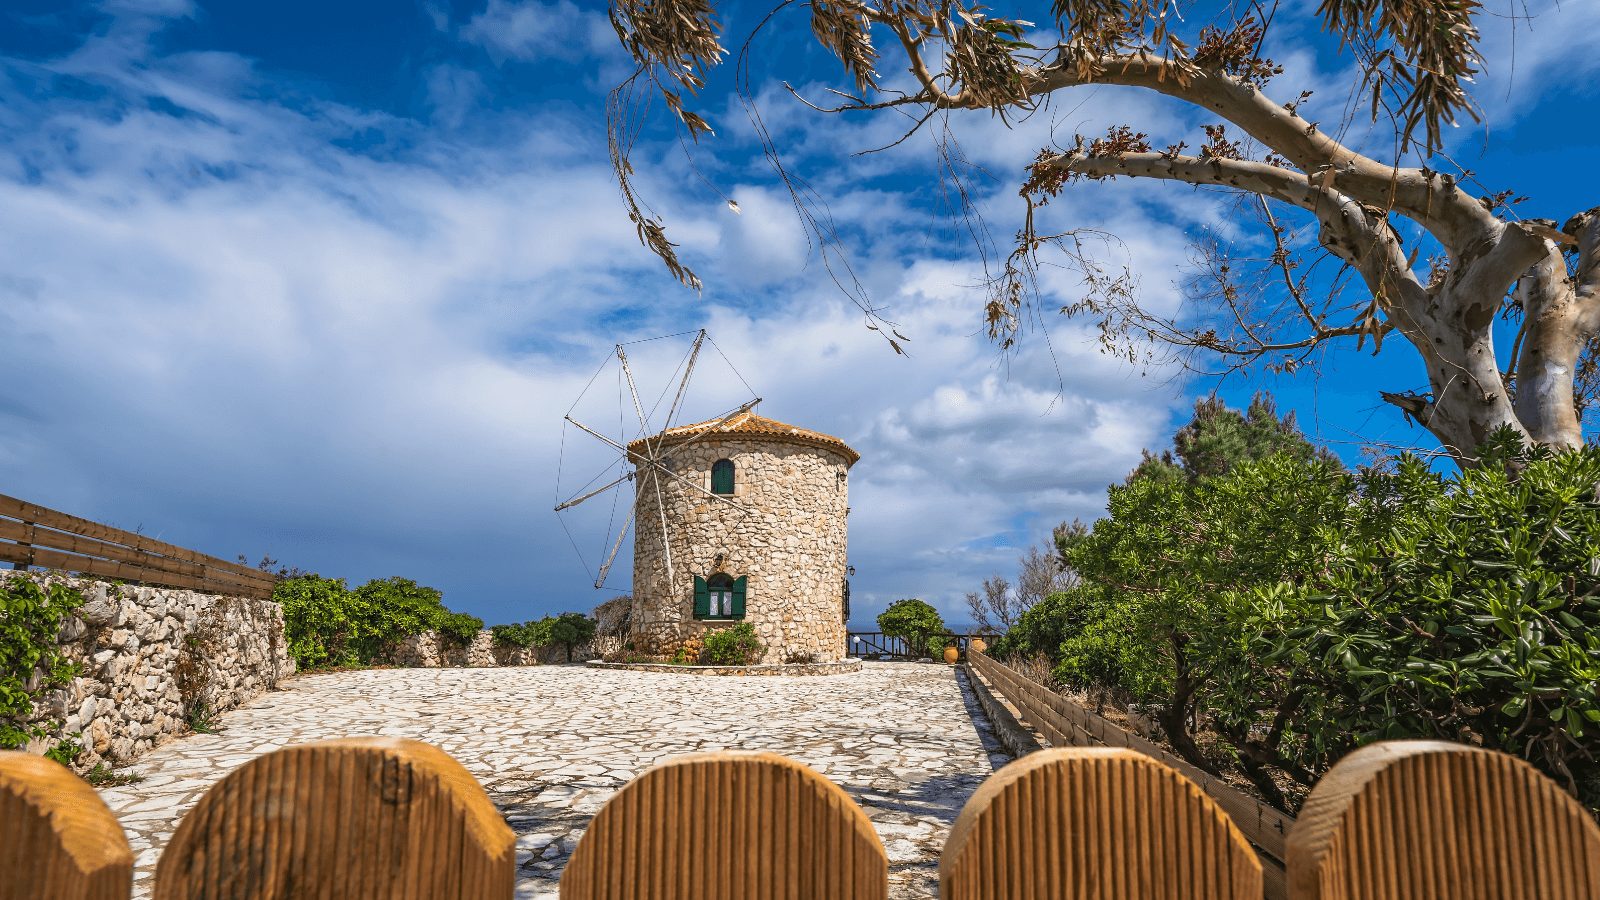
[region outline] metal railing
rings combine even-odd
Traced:
[[[872,660],[894,659],[899,660],[934,658],[947,646],[955,646],[964,658],[971,641],[985,636],[976,634],[959,634],[951,632],[930,633],[922,641],[922,653],[915,652],[911,642],[902,637],[890,635],[880,632],[853,632],[846,632],[847,656]],[[937,652],[927,648],[934,638],[943,641]]]

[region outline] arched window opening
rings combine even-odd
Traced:
[[[735,470],[733,462],[727,459],[720,459],[713,464],[711,472],[711,493],[722,495],[731,495],[735,493]]]
[[[698,619],[723,620],[742,619],[745,615],[745,604],[747,589],[747,576],[734,578],[724,573],[718,573],[706,578],[695,576],[694,616]]]

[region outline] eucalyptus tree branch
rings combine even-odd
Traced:
[[[1293,105],[1275,103],[1248,81],[1217,71],[1208,71],[1185,62],[1168,60],[1146,53],[1103,57],[1087,71],[1064,60],[1024,72],[1030,93],[1042,94],[1085,84],[1108,84],[1138,87],[1164,94],[1217,114],[1290,161],[1320,186],[1331,187],[1366,204],[1403,212],[1428,228],[1448,247],[1456,247],[1499,225],[1492,214],[1447,176],[1424,169],[1385,164],[1350,149],[1299,115]]]

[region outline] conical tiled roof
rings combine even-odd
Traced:
[[[860,455],[837,437],[791,425],[747,411],[718,424],[718,419],[671,428],[650,439],[653,444],[658,439],[668,446],[690,441],[709,442],[721,439],[745,437],[782,441],[830,450],[843,455],[850,466],[860,459]],[[628,445],[629,451],[644,452],[646,440],[638,439]]]

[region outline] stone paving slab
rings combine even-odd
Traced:
[[[481,782],[518,836],[518,898],[555,898],[560,871],[590,819],[619,787],[656,762],[686,752],[733,749],[774,751],[803,762],[839,784],[866,809],[885,845],[891,866],[891,896],[900,900],[936,897],[938,854],[954,817],[982,780],[1009,759],[993,735],[961,673],[940,664],[868,663],[856,674],[802,678],[688,678],[678,675],[559,666],[487,669],[391,669],[299,676],[244,707],[220,716],[220,734],[189,736],[159,747],[130,768],[143,782],[100,792],[125,827],[137,857],[135,897],[148,897],[156,859],[182,816],[209,786],[239,764],[289,744],[335,737],[374,735],[408,737],[435,744],[456,758]]]

